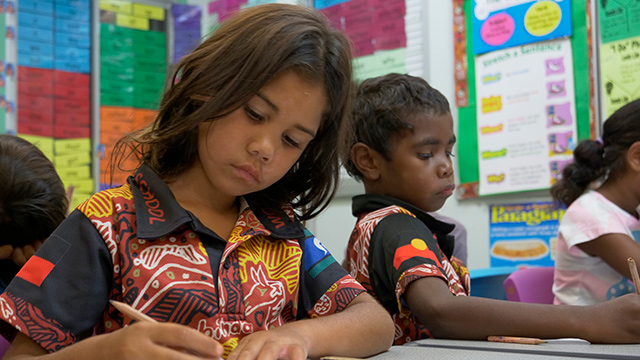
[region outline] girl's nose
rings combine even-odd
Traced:
[[[259,158],[263,162],[268,162],[272,159],[275,152],[275,148],[273,140],[269,138],[266,134],[260,134],[249,143],[248,148],[249,153]]]

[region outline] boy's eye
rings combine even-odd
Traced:
[[[418,153],[418,156],[419,158],[425,160],[423,159],[428,159],[434,156],[433,155],[432,153]]]
[[[452,151],[447,151],[446,154],[448,157],[455,157],[455,156]]]
[[[285,134],[283,136],[283,141],[287,144],[291,146],[296,148],[300,148],[300,144],[295,140],[289,136]]]
[[[257,122],[263,122],[265,118],[261,115],[248,106],[246,106],[245,109],[245,111],[249,117],[253,120]]]

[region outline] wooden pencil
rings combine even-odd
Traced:
[[[631,275],[634,285],[636,289],[636,293],[640,295],[640,278],[638,274],[638,272],[635,261],[632,257],[630,257],[626,260],[628,260],[629,267]]]
[[[135,320],[140,321],[157,322],[156,320],[137,310],[129,305],[125,303],[113,300],[109,300],[111,304],[118,310],[122,313],[130,317]]]

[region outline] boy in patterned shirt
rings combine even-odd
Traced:
[[[452,153],[456,138],[453,131],[453,121],[446,98],[421,78],[397,73],[364,80],[359,86],[351,119],[354,132],[350,157],[343,162],[350,175],[363,182],[366,194],[353,197],[352,212],[358,219],[348,244],[345,268],[376,297],[392,316],[396,326],[395,345],[429,337],[457,339],[485,339],[491,335],[525,336],[546,338],[577,337],[600,343],[638,343],[640,334],[637,330],[640,323],[640,296],[629,295],[591,307],[543,305],[503,301],[469,296],[469,274],[462,262],[452,256],[454,238],[449,234],[455,226],[438,220],[427,213],[440,209],[455,189]]]

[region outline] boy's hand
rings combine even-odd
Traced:
[[[230,354],[227,359],[232,360],[259,359],[263,360],[274,359],[307,360],[308,346],[307,342],[300,333],[280,327],[267,331],[259,331],[247,336],[240,341],[238,345]]]
[[[23,266],[29,258],[39,249],[43,242],[44,241],[37,240],[22,247],[14,247],[11,245],[4,245],[0,246],[0,260],[8,259],[12,259],[16,265]]]
[[[591,325],[587,331],[592,335],[587,339],[594,343],[640,343],[640,296],[635,294],[629,294],[595,305],[587,312],[588,320]]]

